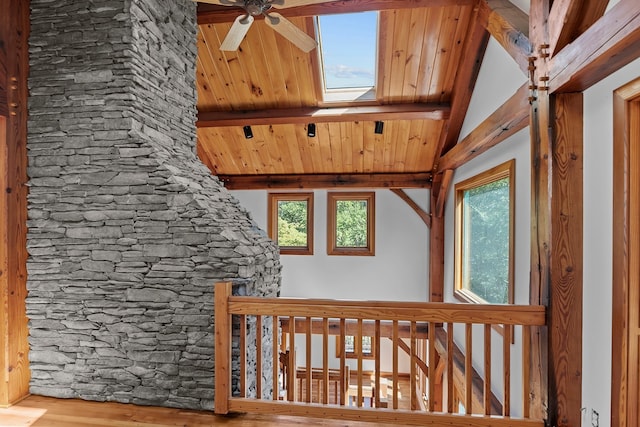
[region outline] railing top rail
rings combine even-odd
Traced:
[[[233,296],[229,298],[229,314],[305,317],[411,321],[492,324],[523,325],[541,326],[545,324],[545,306],[453,303],[432,303],[369,301],[352,301],[321,299],[279,298],[268,298]]]

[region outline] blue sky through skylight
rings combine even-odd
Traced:
[[[319,22],[325,83],[326,89],[339,89],[369,87],[373,87],[375,83],[377,33],[377,11],[359,13],[327,15],[319,17]]]

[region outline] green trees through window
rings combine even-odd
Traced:
[[[513,231],[513,172],[515,161],[510,161],[456,185],[456,295],[466,301],[499,304],[513,303],[512,267],[513,257],[512,235]]]
[[[313,254],[313,193],[269,193],[268,228],[269,236],[278,244],[281,254],[288,254],[309,255]]]
[[[355,255],[374,256],[374,237],[375,193],[371,192],[328,192],[327,237],[328,241],[327,254],[332,255]]]

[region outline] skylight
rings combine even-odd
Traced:
[[[332,92],[341,92],[355,90],[362,93],[369,91],[375,86],[377,47],[378,12],[373,11],[357,13],[318,16],[318,29],[323,78],[326,97]]]

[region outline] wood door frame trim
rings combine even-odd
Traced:
[[[630,176],[632,164],[630,153],[632,143],[629,130],[631,123],[629,112],[631,103],[640,103],[640,77],[614,91],[613,96],[613,231],[613,260],[612,289],[613,293],[612,310],[612,353],[611,426],[616,427],[629,427],[628,420],[629,379],[628,370],[629,329],[628,318],[629,314],[630,268],[631,257],[629,253],[630,248],[631,206]]]

